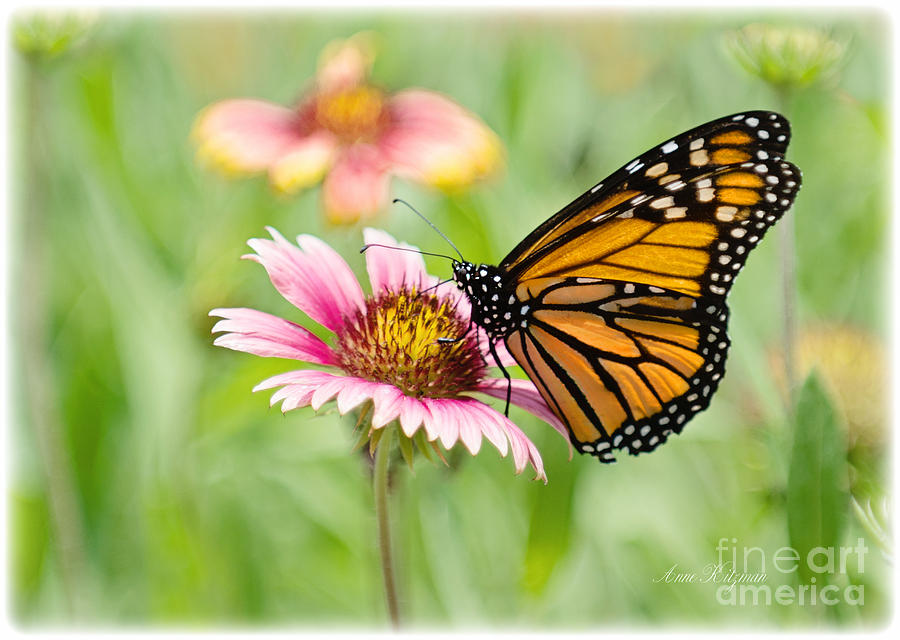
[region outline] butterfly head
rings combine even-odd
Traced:
[[[495,339],[502,338],[522,326],[527,326],[528,305],[521,303],[509,286],[501,269],[493,265],[479,264],[456,260],[453,264],[453,278],[458,288],[464,292],[472,305],[472,320],[487,331]]]
[[[452,264],[453,276],[453,280],[458,288],[465,291],[471,279],[471,273],[475,266],[469,262],[453,260]]]
[[[491,265],[473,263],[465,261],[453,261],[453,279],[459,289],[463,290],[472,301],[486,295],[489,297],[502,287],[503,280],[498,268]]]

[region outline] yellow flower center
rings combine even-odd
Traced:
[[[367,141],[374,139],[384,123],[385,115],[385,93],[374,87],[363,85],[348,90],[322,94],[316,99],[316,120],[323,127],[331,131],[344,140],[354,142],[362,140]]]
[[[386,293],[366,300],[366,309],[350,320],[338,334],[336,349],[340,367],[350,375],[395,386],[409,397],[450,397],[474,389],[485,373],[485,364],[473,335],[465,335],[467,326],[447,301],[429,294],[419,294],[413,289]],[[438,338],[459,339],[451,343],[438,343]]]

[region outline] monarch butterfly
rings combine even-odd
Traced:
[[[497,266],[453,260],[453,279],[472,304],[472,322],[488,334],[495,361],[501,363],[492,344],[501,340],[557,416],[563,421],[577,450],[614,463],[613,450],[637,454],[652,451],[708,405],[722,377],[728,348],[726,295],[748,254],[791,205],[801,183],[800,170],[783,159],[791,135],[788,121],[776,112],[750,111],[718,119],[681,134],[639,156],[596,185],[535,229]]]

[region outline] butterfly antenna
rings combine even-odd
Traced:
[[[453,278],[448,278],[450,279],[443,280],[430,287],[429,287],[418,292],[418,296],[419,295],[423,294],[435,289],[440,286],[448,283],[453,281]]]
[[[456,252],[459,256],[461,261],[465,261],[460,251],[454,243],[448,237],[420,212],[407,202],[404,200],[399,198],[395,198],[392,203],[400,203],[405,205],[423,220],[445,240]]]
[[[360,250],[360,253],[364,253],[369,249],[373,247],[377,247],[394,250],[410,252],[418,254],[444,258],[452,261],[455,260],[452,256],[441,254],[428,252],[409,247],[403,247],[373,243],[364,245]]]

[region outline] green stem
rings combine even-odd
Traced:
[[[21,242],[19,256],[28,263],[18,268],[17,288],[19,301],[16,333],[23,377],[24,403],[32,427],[45,478],[51,529],[58,556],[62,587],[70,617],[76,619],[81,615],[86,564],[84,553],[83,525],[75,487],[71,459],[66,451],[63,439],[63,422],[58,405],[55,375],[48,338],[49,304],[46,293],[49,287],[48,258],[48,217],[44,195],[47,188],[45,165],[38,152],[43,141],[44,76],[37,60],[29,59],[26,63],[27,103],[26,124],[27,138],[24,151],[25,179],[21,212]]]
[[[378,542],[381,558],[383,578],[386,602],[392,626],[399,629],[399,616],[390,532],[388,476],[393,430],[393,426],[387,426],[376,449],[373,483],[378,536]]]
[[[795,306],[796,291],[795,258],[794,254],[795,240],[794,220],[792,216],[785,216],[779,227],[779,239],[782,271],[781,284],[783,303],[783,334],[782,341],[788,408],[792,410],[794,392],[796,388],[796,315]]]
[[[779,251],[781,260],[782,320],[782,345],[786,390],[785,403],[789,415],[793,415],[794,397],[797,383],[796,376],[796,344],[797,340],[796,301],[796,261],[795,257],[796,245],[795,222],[793,215],[785,215],[779,225]],[[789,88],[779,88],[777,93],[780,110],[787,116],[791,96]]]

